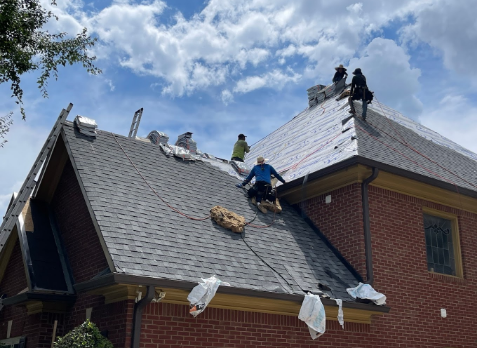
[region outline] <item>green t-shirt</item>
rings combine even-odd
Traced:
[[[246,141],[244,140],[238,140],[235,144],[233,149],[232,158],[235,157],[241,158],[243,161],[244,157],[246,151],[248,153],[250,150],[248,145]]]

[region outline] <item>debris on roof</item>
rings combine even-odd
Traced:
[[[210,211],[212,219],[217,222],[217,224],[236,233],[242,233],[246,222],[244,217],[239,215],[220,206],[214,206]]]
[[[319,85],[311,87],[307,90],[308,94],[308,99],[310,108],[322,102],[327,98],[331,96],[341,92],[346,86],[346,78],[342,78],[339,82],[332,84],[328,86]]]
[[[230,163],[235,170],[236,170],[239,175],[248,176],[250,173],[250,168],[243,162],[232,160],[231,159]]]
[[[77,114],[74,121],[77,128],[79,132],[87,136],[92,137],[96,137],[97,131],[96,133],[97,125],[95,121],[95,120],[78,115]]]

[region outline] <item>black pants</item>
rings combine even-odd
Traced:
[[[263,196],[267,199],[270,194],[271,190],[271,185],[266,182],[262,181],[257,181],[253,187],[248,190],[248,194],[249,198],[251,198],[256,197],[256,201],[257,203],[261,203]]]
[[[244,162],[244,160],[238,157],[232,157],[231,160],[242,162]]]

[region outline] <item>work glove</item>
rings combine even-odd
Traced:
[[[241,183],[234,185],[238,188],[242,188],[243,187],[242,183]]]

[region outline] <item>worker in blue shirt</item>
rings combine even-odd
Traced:
[[[249,198],[256,197],[257,206],[262,212],[266,213],[268,211],[266,209],[260,206],[262,199],[262,197],[266,197],[268,192],[271,187],[271,175],[273,174],[277,179],[283,183],[285,183],[285,181],[276,171],[271,165],[265,164],[265,160],[262,156],[258,156],[256,164],[246,179],[240,184],[236,184],[237,187],[241,188],[246,185],[251,181],[253,177],[256,177],[256,181],[254,186],[248,190],[248,194]]]

